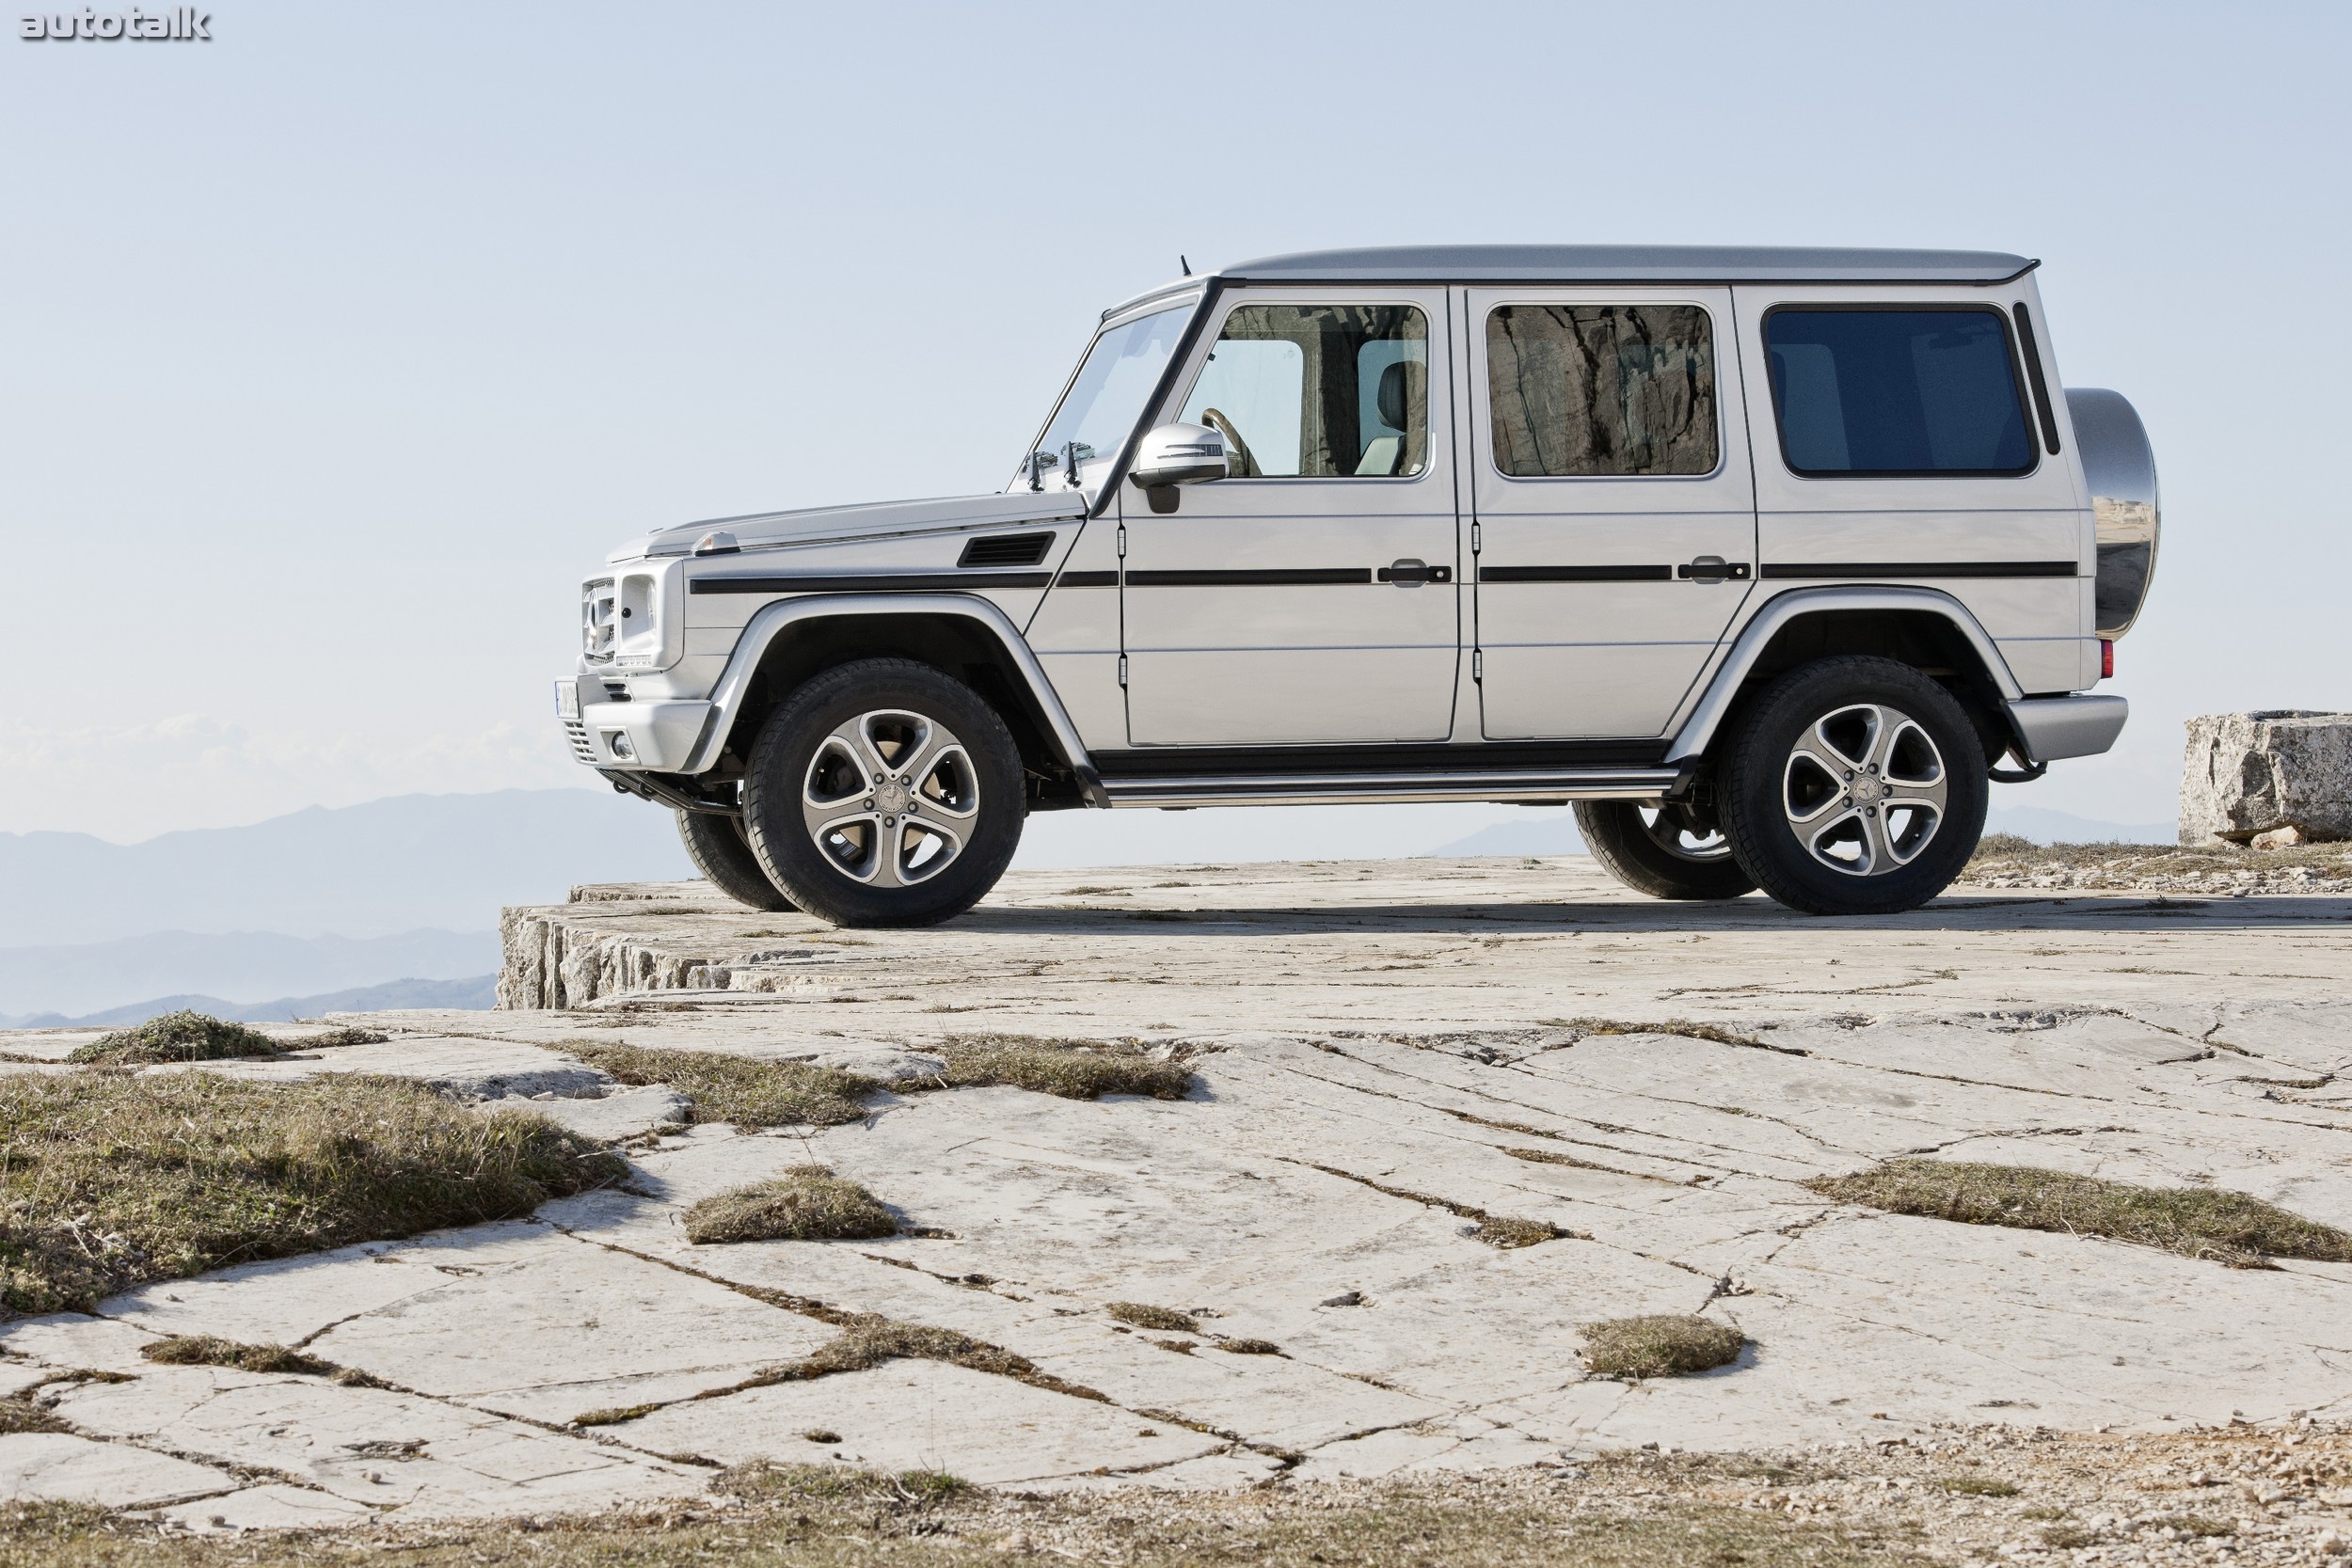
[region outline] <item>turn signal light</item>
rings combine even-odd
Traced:
[[[2101,643],[2101,678],[2113,678],[2115,673],[2115,641],[2110,639],[2102,639]]]

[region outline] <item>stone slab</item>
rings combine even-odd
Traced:
[[[672,1406],[628,1426],[630,1442],[663,1451],[692,1451],[731,1465],[763,1459],[845,1463],[894,1470],[948,1467],[971,1481],[993,1485],[1025,1485],[1100,1472],[1135,1473],[1198,1457],[1224,1448],[1218,1439],[1104,1405],[953,1366],[925,1361],[899,1361],[868,1370],[755,1388],[717,1400]],[[836,1433],[839,1443],[817,1443],[803,1435],[810,1432]]]
[[[0,1497],[15,1500],[72,1501],[114,1508],[139,1508],[233,1490],[239,1482],[225,1471],[138,1447],[63,1433],[0,1433]]]

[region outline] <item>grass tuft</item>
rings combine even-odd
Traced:
[[[1200,1326],[1194,1315],[1174,1309],[1141,1303],[1113,1302],[1104,1308],[1112,1318],[1135,1326],[1161,1332],[1199,1333]]]
[[[690,1241],[696,1243],[727,1243],[760,1241],[869,1239],[895,1235],[900,1229],[896,1216],[862,1185],[835,1176],[822,1166],[811,1164],[792,1168],[774,1179],[735,1189],[698,1201],[686,1212],[684,1223]]]
[[[285,1048],[268,1037],[243,1024],[227,1022],[190,1010],[183,1009],[165,1014],[137,1026],[106,1034],[75,1049],[69,1057],[73,1062],[138,1065],[283,1055]]]
[[[972,1491],[969,1481],[937,1469],[914,1470],[895,1474],[830,1465],[778,1464],[762,1461],[724,1470],[711,1482],[712,1491],[757,1503],[808,1503],[847,1502],[880,1506],[890,1512],[919,1511],[958,1499]]]
[[[1243,1354],[1281,1356],[1285,1354],[1277,1343],[1262,1338],[1235,1338],[1216,1341],[1216,1348],[1233,1354]]]
[[[2264,1267],[2275,1257],[2338,1262],[2352,1261],[2352,1233],[2296,1215],[2242,1194],[2200,1188],[2153,1188],[2029,1167],[1907,1158],[1851,1175],[1813,1178],[1804,1184],[1827,1198],[1894,1212],[1973,1224],[2091,1235],[2162,1248],[2185,1257],[2215,1259],[2235,1267]]]
[[[68,1429],[50,1413],[24,1397],[0,1397],[0,1435],[60,1432]]]
[[[662,1407],[657,1403],[644,1403],[627,1407],[608,1407],[592,1410],[572,1418],[570,1425],[577,1427],[595,1427],[621,1424],[638,1419]]]
[[[1107,1094],[1137,1095],[1163,1100],[1182,1100],[1189,1091],[1193,1074],[1181,1060],[1161,1057],[1154,1049],[1131,1042],[1093,1042],[993,1035],[950,1037],[938,1047],[946,1063],[940,1079],[949,1087],[1008,1085],[1067,1099],[1094,1100]]]
[[[341,1370],[336,1365],[278,1344],[245,1344],[215,1336],[171,1336],[143,1344],[140,1354],[151,1362],[167,1365],[205,1365],[229,1367],[258,1373],[287,1373],[326,1376]]]
[[[2016,1497],[2021,1489],[2012,1482],[1994,1477],[1963,1475],[1940,1478],[1933,1483],[1947,1492],[1963,1495],[1997,1497]]]
[[[343,1047],[388,1043],[392,1037],[382,1031],[354,1026],[340,1026],[287,1043],[305,1049]]]
[[[2151,1528],[2169,1528],[2185,1535],[2201,1538],[2217,1538],[2233,1535],[2236,1528],[2229,1521],[2207,1515],[2191,1513],[2160,1516],[2147,1521]]]
[[[864,1101],[885,1085],[862,1075],[799,1062],[764,1061],[741,1056],[571,1039],[559,1047],[628,1085],[664,1085],[693,1101],[693,1120],[756,1128],[802,1125],[836,1125],[856,1121],[866,1114]]]
[[[414,1083],[348,1074],[288,1085],[246,1083],[202,1071],[159,1075],[67,1074],[0,1077],[0,1308],[25,1314],[93,1309],[101,1299],[143,1282],[525,1214],[548,1200],[619,1180],[628,1167],[617,1156],[534,1114],[461,1109]]]
[[[1612,1320],[1585,1325],[1581,1331],[1585,1343],[1583,1360],[1594,1376],[1632,1380],[1702,1372],[1736,1361],[1746,1340],[1736,1328],[1694,1315],[1662,1314]]]

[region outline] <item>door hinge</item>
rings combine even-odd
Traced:
[[[1116,549],[1118,558],[1123,560],[1127,553],[1127,532],[1122,522],[1118,528],[1116,534]]]
[[[1483,681],[1483,650],[1472,649],[1472,675],[1474,681]]]
[[[1471,553],[1475,554],[1479,552],[1482,546],[1482,534],[1480,525],[1474,521],[1470,524],[1470,546]]]
[[[1118,657],[1118,683],[1123,689],[1128,684],[1128,657],[1122,654]]]

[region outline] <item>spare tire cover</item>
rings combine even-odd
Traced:
[[[2120,638],[2137,619],[2151,584],[2160,538],[2157,479],[2153,451],[2142,421],[2129,402],[2116,391],[2094,388],[2070,388],[2065,395],[2095,514],[2097,552],[2096,625],[2101,638]]]

